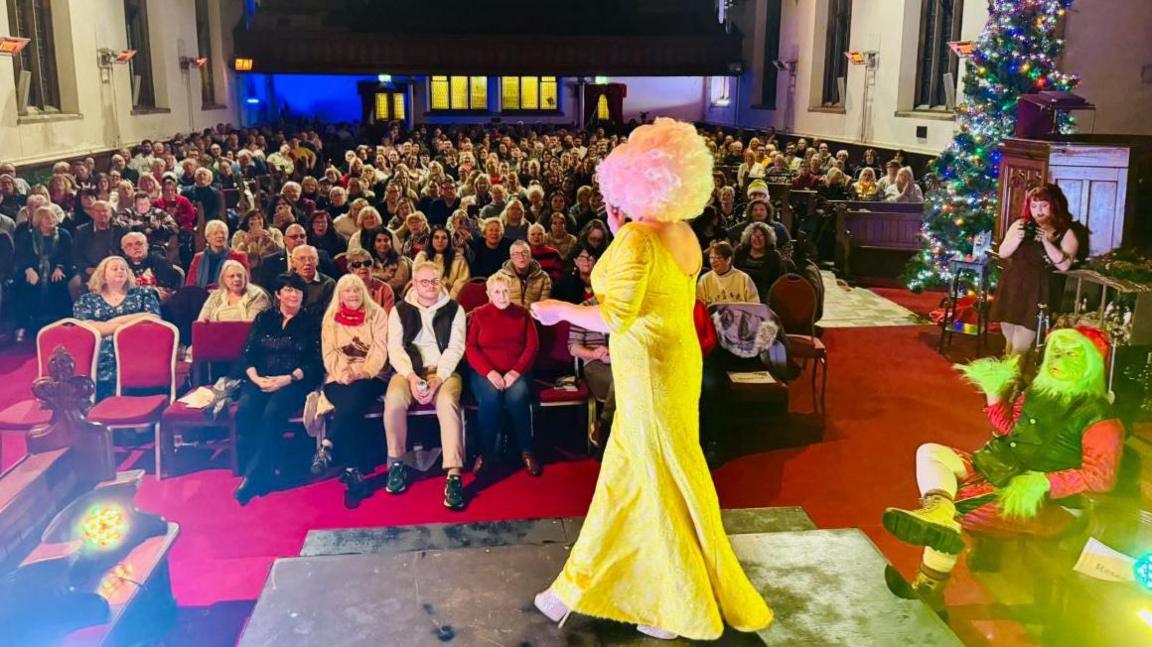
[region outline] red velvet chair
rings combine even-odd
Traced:
[[[122,327],[115,334],[113,340],[116,353],[117,371],[116,394],[97,403],[88,413],[88,419],[113,429],[152,428],[156,436],[157,471],[160,459],[159,424],[163,411],[175,399],[176,381],[176,358],[180,333],[174,325],[160,320],[143,319]],[[145,391],[159,392],[151,395],[134,395]]]
[[[488,298],[486,290],[486,279],[482,278],[473,278],[466,283],[460,290],[456,299],[459,305],[468,313],[480,306],[488,303]]]
[[[196,321],[192,327],[192,354],[191,385],[193,389],[210,383],[214,377],[211,370],[214,365],[229,364],[241,358],[244,346],[251,328],[251,322],[208,322]],[[167,475],[162,466],[175,457],[177,447],[176,438],[184,430],[202,427],[222,426],[227,429],[232,473],[239,474],[234,413],[234,406],[229,408],[225,417],[217,421],[210,421],[204,417],[204,410],[191,408],[179,401],[174,401],[162,412],[157,439],[158,450],[157,467],[157,478],[162,479]]]
[[[817,294],[815,288],[803,277],[797,274],[789,273],[779,278],[769,289],[768,305],[780,319],[786,332],[792,354],[806,367],[809,360],[814,362],[812,374],[812,389],[813,405],[822,415],[825,410],[825,401],[827,384],[828,358],[827,350],[824,344],[815,334],[815,319],[817,307]],[[818,400],[816,384],[819,367],[823,367],[820,395]]]
[[[48,376],[48,362],[56,346],[64,346],[75,362],[75,375],[96,378],[100,342],[101,336],[96,329],[81,320],[66,318],[45,326],[37,334],[37,377]],[[26,432],[36,427],[48,424],[51,417],[51,410],[43,406],[36,398],[29,398],[12,404],[0,411],[0,432]]]
[[[568,350],[569,322],[562,321],[553,326],[537,325],[539,349],[534,366],[537,408],[545,408],[578,406],[586,407],[587,419],[587,437],[590,437],[596,417],[597,402],[584,382],[577,378],[574,389],[555,388],[555,378],[566,376],[579,376],[579,365]],[[533,407],[533,436],[535,424],[535,407]]]

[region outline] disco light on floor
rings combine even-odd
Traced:
[[[98,504],[91,507],[81,520],[81,531],[82,537],[89,548],[105,550],[117,547],[123,539],[128,529],[127,515],[121,506],[113,504]]]

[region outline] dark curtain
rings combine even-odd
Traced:
[[[584,89],[585,102],[584,107],[585,124],[592,124],[597,122],[597,106],[601,96],[606,96],[609,114],[609,123],[619,126],[623,124],[623,100],[627,94],[627,84],[612,83],[608,84],[585,84]]]

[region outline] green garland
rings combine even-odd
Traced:
[[[1090,258],[1085,262],[1083,267],[1097,272],[1111,278],[1142,284],[1152,284],[1152,258],[1134,248],[1118,249],[1102,256]]]

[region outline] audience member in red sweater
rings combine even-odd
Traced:
[[[557,249],[546,244],[546,232],[542,224],[534,223],[528,229],[528,240],[531,251],[532,259],[537,261],[543,270],[549,277],[554,285],[561,276],[564,269],[564,262],[560,253]]]
[[[531,425],[531,370],[538,348],[538,340],[535,325],[528,310],[510,302],[511,280],[503,273],[494,273],[486,279],[489,303],[475,309],[470,316],[466,345],[466,358],[473,371],[470,379],[472,391],[478,402],[478,418],[481,449],[473,470],[478,475],[484,472],[486,462],[495,460],[503,414],[507,414],[514,438],[518,444],[525,469],[531,476],[539,476],[541,469],[532,448]]]

